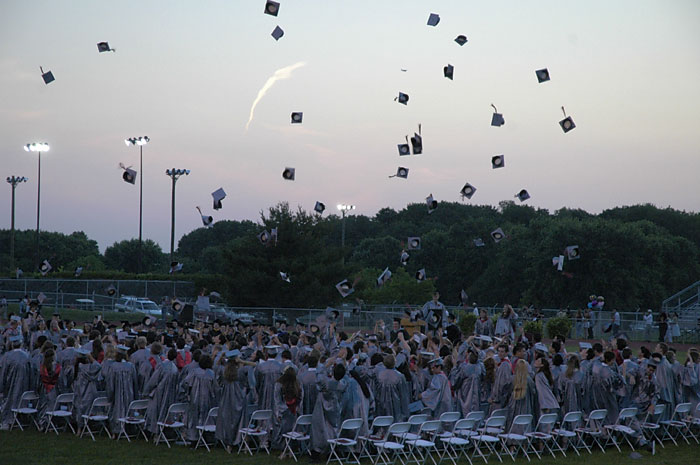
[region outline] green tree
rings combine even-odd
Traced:
[[[104,262],[108,269],[133,273],[138,272],[138,261],[139,245],[138,238],[116,242],[105,250],[104,257]],[[169,269],[168,258],[162,251],[159,245],[152,240],[148,239],[143,241],[142,248],[142,273],[161,272]]]

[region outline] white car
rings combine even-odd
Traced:
[[[154,316],[162,316],[162,309],[154,302],[146,298],[140,298],[128,296],[119,298],[115,306],[115,310],[122,312],[136,312]]]

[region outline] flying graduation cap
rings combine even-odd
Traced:
[[[266,245],[268,244],[271,238],[271,233],[266,230],[263,231],[257,235],[258,240],[262,243],[260,244]]]
[[[46,85],[47,85],[55,80],[55,79],[51,71],[43,72],[43,67],[39,67],[42,74],[42,77]]]
[[[278,229],[276,226],[275,228],[271,228],[270,233],[270,238],[273,243],[276,247],[277,243],[278,237]]]
[[[464,198],[471,199],[471,197],[475,194],[476,188],[472,185],[470,183],[466,183],[462,189],[461,188],[460,193],[463,199]]]
[[[459,35],[453,40],[461,46],[462,46],[469,41],[468,40],[466,36],[464,35]]]
[[[523,202],[531,197],[530,196],[530,195],[526,189],[521,189],[515,196],[521,201],[519,202]]]
[[[491,236],[493,240],[497,243],[501,241],[501,240],[505,238],[505,234],[501,228],[500,227],[490,233]]]
[[[437,26],[437,25],[440,21],[440,17],[439,15],[434,13],[430,13],[427,23],[427,25],[432,26]]]
[[[409,95],[401,92],[399,92],[399,95],[393,100],[397,101],[402,104],[407,105],[408,100],[409,101]]]
[[[493,126],[499,127],[505,124],[505,122],[502,114],[498,113],[496,106],[492,104],[491,105],[494,109],[494,114],[493,112],[491,124]]]
[[[291,115],[291,123],[294,124],[301,124],[303,119],[303,112],[292,112]]]
[[[127,167],[123,163],[119,163],[119,167],[125,171],[122,174],[122,179],[126,182],[131,184],[135,184],[137,173],[135,170],[131,169],[131,166]]]
[[[170,265],[170,267],[169,274],[173,274],[182,270],[183,266],[183,264],[179,262],[175,261],[172,261]]]
[[[410,256],[406,250],[402,250],[400,257],[400,261],[401,265],[406,266],[410,257]]]
[[[387,266],[377,279],[377,285],[381,287],[384,284],[391,278],[392,274],[388,267]]]
[[[414,155],[417,155],[422,153],[422,145],[421,124],[419,124],[418,127],[418,133],[414,132],[414,136],[410,138],[410,140]]]
[[[498,156],[493,156],[491,160],[493,170],[494,169],[501,168],[505,166],[505,164],[504,155],[496,155]]]
[[[417,282],[421,282],[425,280],[426,278],[426,270],[423,268],[422,268],[415,273],[415,277],[417,281]]]
[[[559,122],[560,125],[564,133],[567,133],[576,127],[576,126],[573,120],[570,116],[567,116],[564,108],[562,105],[561,109],[564,114],[565,118]]]
[[[410,155],[410,146],[408,142],[408,138],[406,135],[406,144],[398,144],[398,147],[399,155],[402,156]]]
[[[288,273],[286,272],[280,271],[279,273],[282,280],[288,283],[291,283],[291,280]]]
[[[280,3],[271,0],[267,0],[265,6],[265,8],[264,13],[269,15],[276,16],[277,16],[279,11]]]
[[[429,214],[433,212],[438,207],[438,203],[433,197],[432,193],[427,197],[426,198],[426,203],[428,208],[428,212]]]
[[[283,172],[282,175],[283,179],[291,181],[295,181],[295,168],[286,167]]]
[[[535,71],[537,79],[538,79],[538,83],[542,83],[550,80],[550,76],[547,68],[543,68]]]
[[[316,201],[315,205],[314,210],[315,211],[320,214],[324,214],[323,213],[326,207],[325,206],[322,202]]]
[[[473,242],[476,247],[484,247],[485,245],[485,244],[482,238],[477,238],[473,239]]]
[[[77,267],[76,268],[74,274],[75,277],[79,277],[82,273],[83,269],[83,267],[79,266]]]
[[[336,288],[343,298],[346,297],[354,292],[354,289],[351,283],[349,283],[347,279],[345,279],[335,285]]]
[[[398,167],[397,170],[396,174],[394,175],[389,176],[389,178],[396,177],[400,178],[407,179],[409,171],[409,169],[405,167]]]
[[[578,245],[574,245],[570,246],[566,246],[566,254],[568,259],[571,260],[578,259],[580,258],[579,247]]]
[[[444,77],[449,79],[453,81],[454,66],[450,64],[447,64],[443,69]]]
[[[42,276],[44,276],[48,273],[49,273],[52,268],[52,267],[48,261],[49,260],[44,260],[40,266],[39,265],[39,270]]]
[[[222,201],[226,196],[226,194],[223,188],[219,188],[211,194],[213,198],[213,208],[214,210],[218,210],[222,208]]]
[[[278,26],[277,25],[271,34],[271,35],[277,42],[282,36],[283,38],[284,33],[283,29]]]
[[[468,300],[468,295],[464,289],[462,289],[460,293],[460,301],[462,304],[466,304]]]
[[[109,42],[101,42],[97,43],[98,52],[100,53],[105,52],[116,52],[116,49],[111,49],[108,43]]]
[[[112,297],[117,294],[117,289],[113,286],[115,285],[109,284],[111,285],[107,287],[106,291],[108,296]]]
[[[408,251],[409,250],[420,250],[421,248],[421,238],[419,237],[408,237],[407,242]]]
[[[195,208],[199,211],[203,225],[208,228],[212,227],[213,223],[213,217],[202,214],[201,210],[199,206]]]

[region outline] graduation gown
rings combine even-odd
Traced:
[[[273,410],[273,400],[275,384],[281,375],[282,369],[281,363],[273,359],[269,359],[259,364],[255,367],[254,372],[256,383],[258,409],[263,410]]]
[[[681,381],[684,401],[692,403],[692,412],[694,416],[697,416],[696,410],[698,403],[700,403],[700,364],[695,364],[692,366],[684,365],[681,375]]]
[[[494,336],[494,328],[492,320],[489,317],[485,320],[481,320],[480,318],[475,321],[475,329],[474,333],[477,335]]]
[[[508,413],[506,427],[507,432],[510,428],[513,420],[517,415],[529,414],[533,415],[532,424],[532,432],[535,428],[538,420],[538,413],[540,409],[535,381],[528,376],[526,392],[523,398],[516,400],[512,395],[512,386],[511,389],[511,395],[507,405]],[[517,432],[522,434],[522,431]]]
[[[312,419],[310,445],[311,450],[320,453],[326,452],[328,448],[327,439],[336,438],[341,422],[341,402],[346,386],[345,380],[338,381],[333,378],[329,378],[324,374],[318,373],[317,386],[318,396],[312,414]]]
[[[220,382],[221,389],[218,414],[216,421],[216,439],[229,446],[238,445],[240,441],[240,429],[246,426],[247,388],[248,383],[246,373],[239,370],[237,379],[232,382],[228,382],[222,378]]]
[[[31,365],[29,355],[21,349],[14,349],[4,354],[0,360],[0,394],[2,394],[2,407],[0,410],[0,424],[5,425],[10,425],[13,418],[12,408],[16,408],[23,392],[30,390],[30,386],[32,382]]]
[[[370,398],[366,398],[358,382],[347,374],[344,380],[347,386],[342,398],[341,413],[342,419],[361,418],[363,422],[358,434],[362,436],[367,436],[368,432],[368,423],[370,404]]]
[[[137,392],[142,393],[145,385],[148,381],[150,377],[150,373],[147,374],[145,368],[142,372],[142,365],[147,363],[148,359],[151,355],[149,350],[144,348],[136,350],[130,357],[130,362],[133,363],[137,371],[138,381],[137,387],[138,387]]]
[[[672,370],[670,362],[664,357],[657,367],[655,374],[655,377],[659,395],[660,402],[666,404],[667,406],[662,419],[670,419],[677,404],[676,392],[676,384],[675,375]]]
[[[614,424],[617,420],[619,410],[617,401],[616,392],[622,384],[622,378],[608,366],[602,363],[593,364],[592,372],[592,383],[591,387],[592,399],[592,405],[594,409],[607,409],[606,424]]]
[[[157,367],[143,388],[143,397],[148,398],[148,405],[146,415],[146,429],[152,433],[156,434],[158,430],[157,422],[165,420],[169,406],[176,402],[179,376],[178,369],[173,361],[167,360]]]
[[[213,370],[208,369],[196,368],[184,382],[188,404],[186,415],[186,439],[190,441],[195,441],[199,438],[196,426],[203,425],[210,409],[218,405],[218,388]]]
[[[61,371],[59,375],[58,383],[56,387],[59,394],[72,392],[72,388],[71,384],[74,376],[74,364],[77,353],[73,347],[70,347],[58,352],[56,356],[56,360],[61,366]]]
[[[645,373],[644,375],[640,376],[638,383],[638,387],[632,400],[632,405],[638,408],[639,413],[642,414],[648,411],[649,407],[656,404],[659,400],[659,393],[655,374],[650,376]]]
[[[491,393],[489,400],[491,404],[490,414],[497,409],[505,408],[508,404],[512,393],[513,387],[512,388],[513,376],[512,367],[509,360],[506,359],[501,361],[496,370],[494,382],[492,386]]]
[[[375,416],[393,416],[395,422],[400,422],[405,421],[408,417],[408,406],[409,402],[407,381],[403,375],[394,369],[385,369],[376,373],[375,391]]]
[[[433,376],[427,390],[422,393],[422,400],[425,406],[431,410],[433,419],[438,419],[442,413],[452,411],[453,407],[452,396],[450,384],[448,379],[444,373],[440,373]]]
[[[482,383],[485,372],[483,364],[479,362],[475,364],[463,363],[455,370],[453,370],[452,385],[456,392],[456,398],[458,410],[462,413],[462,417],[473,411],[481,411],[481,405]]]
[[[288,405],[283,396],[281,389],[282,385],[277,381],[274,386],[273,405],[273,425],[271,437],[271,442],[273,447],[279,449],[284,449],[284,439],[282,435],[291,431],[298,417],[302,413],[303,403],[303,388],[301,388],[300,397],[295,405]]]
[[[584,380],[584,373],[580,370],[576,370],[570,379],[566,376],[566,372],[561,373],[557,381],[559,394],[561,397],[561,405],[562,415],[574,411],[582,411],[582,400]]]
[[[537,392],[540,411],[533,413],[536,415],[541,414],[540,410],[552,410],[559,409],[559,404],[553,393],[552,388],[544,373],[538,372],[535,376],[535,383]]]
[[[96,361],[85,364],[80,364],[78,368],[77,376],[73,384],[74,396],[73,416],[80,429],[84,426],[83,414],[88,414],[94,400],[97,396],[98,384],[101,379],[101,365]]]
[[[311,414],[315,405],[317,396],[317,389],[316,385],[317,381],[317,368],[309,368],[297,374],[298,381],[304,393],[302,401],[302,410],[304,414]]]
[[[119,430],[119,424],[118,420],[127,416],[128,408],[131,402],[137,398],[138,379],[135,367],[132,363],[125,361],[120,362],[114,362],[107,373],[103,376],[105,380],[107,396],[112,405],[110,411],[109,420],[111,431],[115,432]]]

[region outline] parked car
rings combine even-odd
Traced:
[[[162,309],[154,302],[146,298],[142,298],[131,296],[124,296],[119,298],[115,304],[115,309],[120,312],[136,312],[154,316],[162,316]]]

